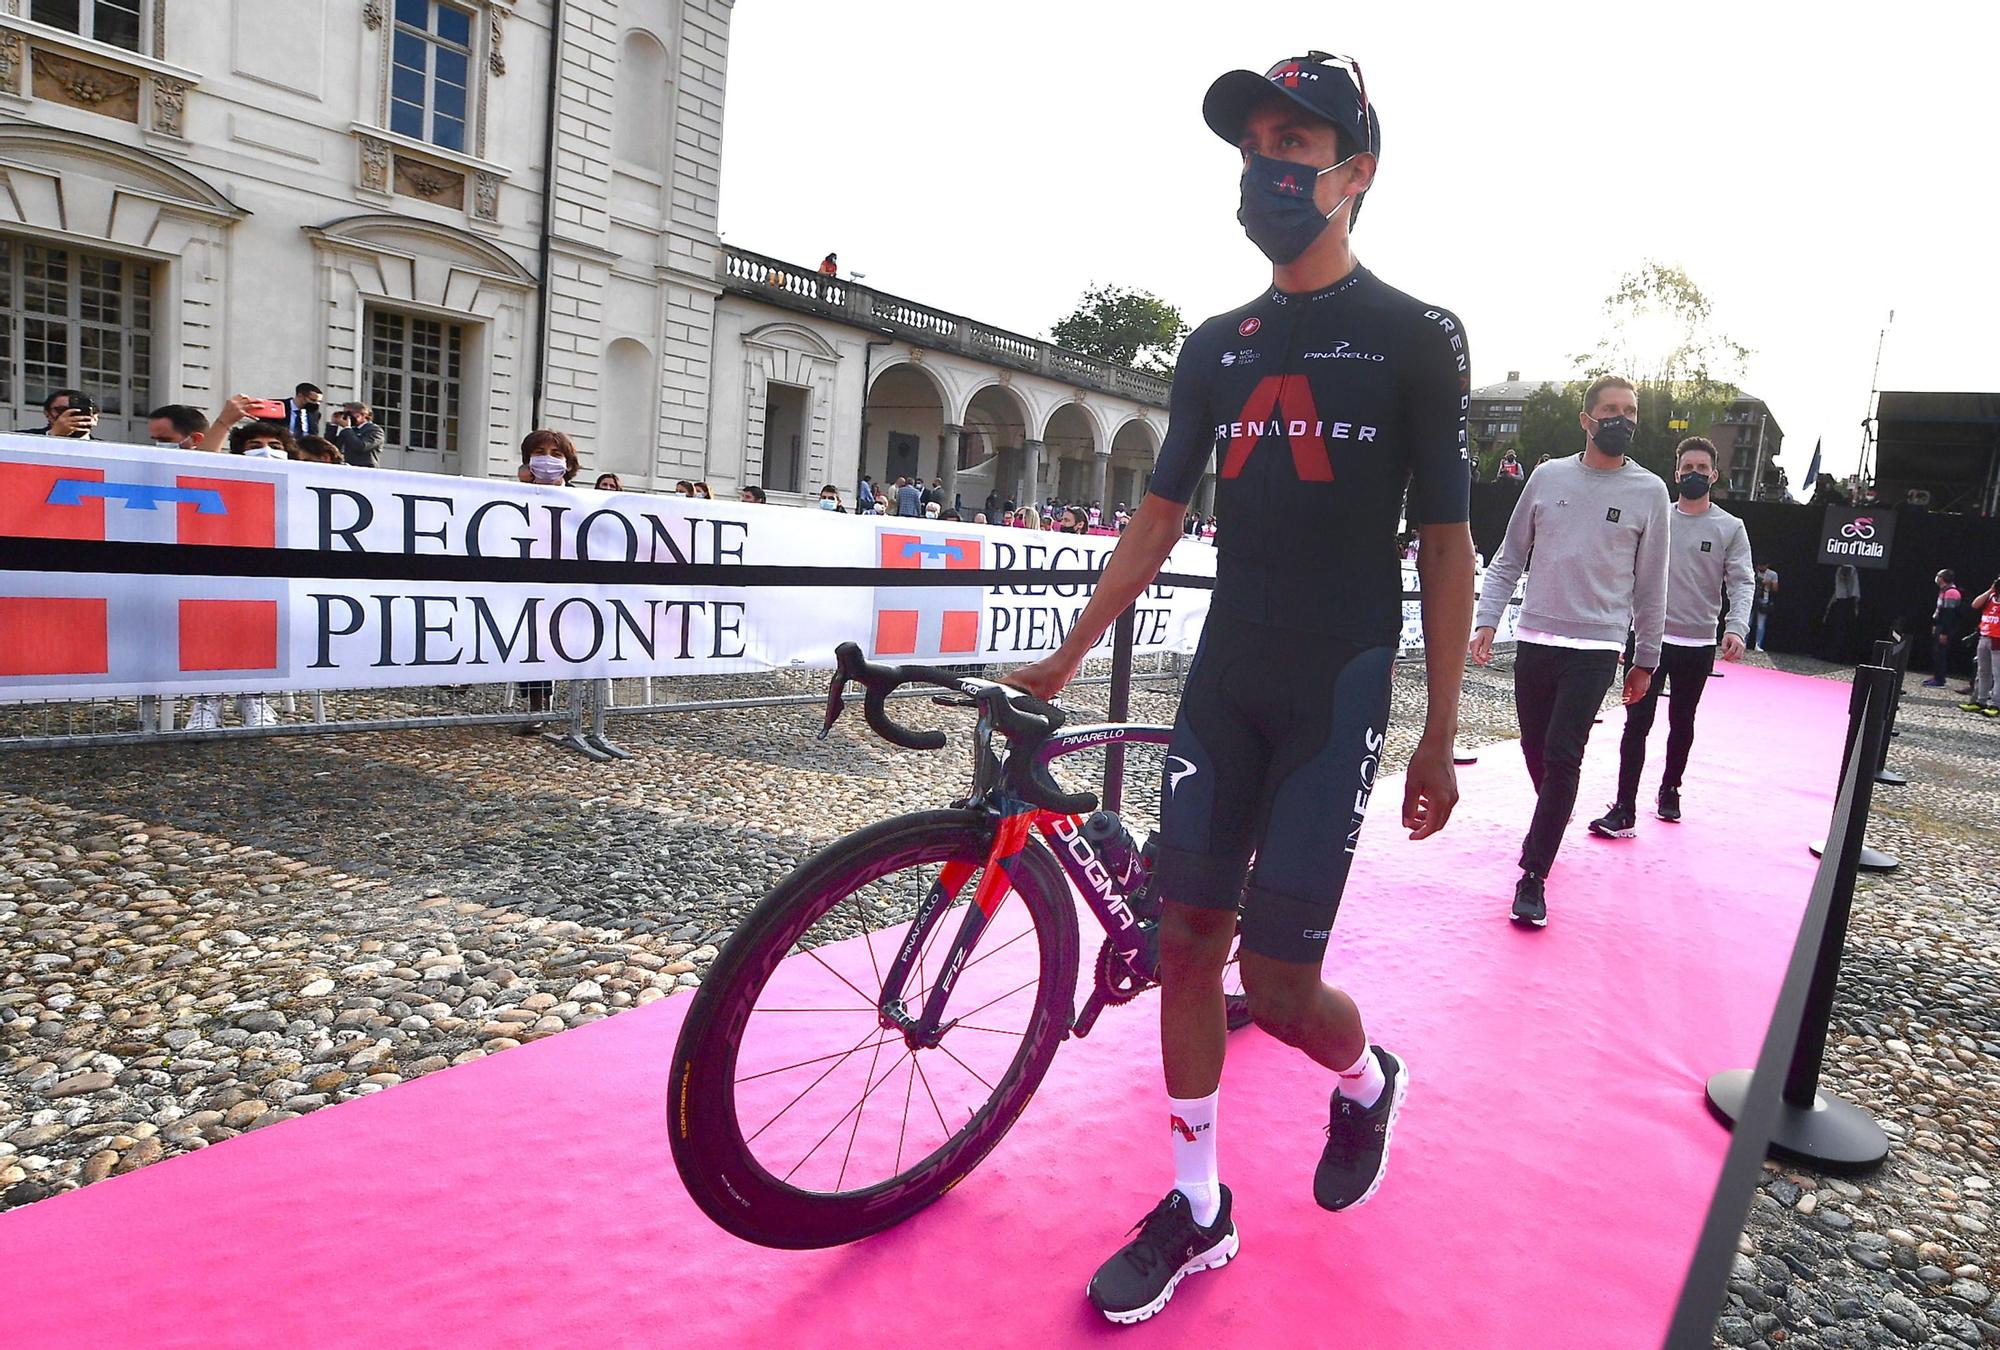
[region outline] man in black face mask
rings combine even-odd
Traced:
[[[1693,740],[1696,711],[1719,648],[1715,638],[1725,588],[1730,601],[1728,627],[1719,644],[1723,660],[1738,661],[1744,652],[1754,584],[1751,549],[1744,523],[1711,502],[1710,491],[1718,476],[1713,443],[1697,435],[1679,443],[1676,478],[1679,499],[1671,513],[1669,575],[1665,627],[1659,666],[1643,697],[1628,706],[1622,743],[1617,797],[1604,816],[1590,823],[1591,832],[1605,838],[1627,838],[1635,834],[1637,789],[1662,688],[1671,685],[1666,762],[1657,799],[1657,817],[1670,823],[1682,818],[1679,792]],[[1628,643],[1625,656],[1629,667],[1634,648]]]
[[[1547,463],[1530,477],[1512,514],[1502,548],[1485,575],[1469,654],[1480,664],[1490,663],[1496,627],[1533,553],[1517,634],[1515,698],[1524,758],[1537,794],[1536,811],[1523,845],[1512,911],[1515,921],[1538,928],[1547,925],[1545,882],[1574,808],[1581,763],[1593,721],[1630,635],[1635,643],[1622,695],[1628,707],[1645,697],[1664,642],[1668,575],[1670,499],[1659,477],[1625,456],[1638,423],[1637,389],[1624,377],[1604,376],[1589,385],[1579,421],[1587,439],[1581,454]]]
[[[1420,560],[1429,683],[1427,723],[1405,778],[1402,823],[1418,839],[1442,829],[1458,798],[1451,756],[1474,584],[1465,424],[1469,387],[1465,337],[1454,315],[1390,288],[1354,261],[1348,231],[1376,171],[1381,131],[1355,62],[1314,51],[1260,74],[1235,70],[1215,81],[1204,100],[1204,119],[1241,157],[1239,222],[1273,266],[1273,284],[1246,306],[1203,323],[1183,346],[1175,372],[1169,428],[1147,496],[1125,531],[1091,600],[1056,654],[1014,672],[1009,682],[1051,698],[1167,559],[1198,481],[1217,462],[1219,581],[1165,760],[1158,865],[1162,1048],[1175,1185],[1089,1284],[1092,1303],[1114,1322],[1137,1322],[1160,1310],[1183,1275],[1223,1265],[1238,1249],[1230,1195],[1216,1173],[1217,1092],[1226,1036],[1222,974],[1242,905],[1242,976],[1257,1023],[1325,1068],[1327,1142],[1313,1177],[1314,1199],[1329,1211],[1360,1204],[1374,1194],[1410,1077],[1399,1058],[1369,1042],[1353,999],[1322,982],[1321,967],[1383,742],[1400,620],[1401,575],[1394,544],[1406,495],[1422,530]]]

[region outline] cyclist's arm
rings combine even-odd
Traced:
[[[1073,669],[1080,664],[1117,617],[1141,596],[1164,565],[1174,545],[1182,538],[1183,504],[1149,492],[1111,554],[1089,601],[1050,663]]]
[[[1414,350],[1402,394],[1410,444],[1409,514],[1419,530],[1418,558],[1429,707],[1422,740],[1447,763],[1456,737],[1463,665],[1475,604],[1474,549],[1469,526],[1470,491],[1468,426],[1469,352],[1463,326],[1449,310],[1430,309],[1413,333]]]
[[[1447,747],[1456,739],[1466,644],[1470,633],[1475,601],[1474,547],[1468,523],[1421,525],[1417,568],[1420,580],[1422,625],[1424,630],[1428,704],[1423,740],[1441,739]]]
[[[1209,415],[1209,380],[1220,354],[1214,321],[1200,326],[1186,341],[1177,360],[1170,399],[1169,426],[1151,478],[1150,488],[1117,544],[1090,599],[1058,649],[1049,656],[1012,672],[1004,681],[1047,699],[1052,698],[1071,678],[1105,631],[1147,589],[1182,535],[1187,506],[1215,450],[1215,434]]]

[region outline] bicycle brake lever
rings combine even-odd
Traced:
[[[818,733],[816,739],[823,742],[828,739],[832,728],[844,710],[844,689],[847,682],[843,676],[836,675],[830,685],[825,716],[822,728]]]

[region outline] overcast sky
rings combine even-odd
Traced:
[[[1787,436],[1782,462],[1798,485],[1820,435],[1829,471],[1849,472],[1858,458],[1878,331],[1894,308],[1880,386],[1891,389],[2000,389],[2000,253],[1992,63],[2000,44],[2000,3],[1919,3],[1852,9],[1751,4],[1376,4],[1067,0],[983,2],[738,0],[730,56],[720,222],[730,243],[812,265],[831,248],[871,286],[1038,336],[1095,280],[1145,287],[1176,303],[1191,323],[1254,297],[1270,270],[1236,225],[1238,157],[1200,121],[1200,99],[1215,74],[1320,48],[1359,57],[1384,128],[1383,166],[1354,237],[1358,257],[1392,285],[1457,311],[1469,328],[1476,385],[1522,374],[1563,379],[1601,331],[1600,304],[1622,273],[1651,258],[1684,266],[1714,301],[1719,327],[1754,351],[1741,383],[1768,403]]]

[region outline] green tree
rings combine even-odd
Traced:
[[[1651,261],[1624,275],[1602,306],[1608,328],[1593,349],[1574,358],[1586,378],[1616,372],[1634,380],[1638,387],[1640,415],[1632,457],[1663,475],[1672,472],[1675,447],[1684,436],[1702,434],[1739,394],[1737,382],[1751,351],[1725,334],[1716,323],[1712,303],[1683,268]],[[1676,421],[1686,422],[1685,428],[1670,425]]]
[[[1551,384],[1538,389],[1525,400],[1516,446],[1517,456],[1528,470],[1544,455],[1555,459],[1581,450],[1582,438],[1576,416],[1581,401],[1582,384]]]
[[[1057,344],[1083,354],[1160,375],[1171,374],[1177,348],[1190,329],[1176,307],[1143,289],[1093,283],[1084,293],[1074,310],[1051,326],[1050,336]]]

